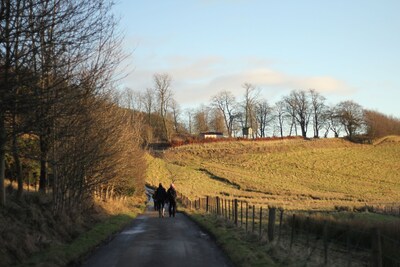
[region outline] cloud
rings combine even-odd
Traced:
[[[170,66],[175,66],[165,71],[173,74],[173,80],[203,80],[211,77],[216,74],[216,69],[219,65],[224,64],[224,58],[215,56],[210,56],[193,61],[185,57],[177,57],[169,58]],[[190,62],[189,64],[186,62]]]
[[[354,92],[356,90],[351,87],[344,82],[329,76],[323,76],[319,77],[312,77],[294,78],[293,85],[301,89],[314,89],[322,93],[331,93],[342,94],[346,95]]]

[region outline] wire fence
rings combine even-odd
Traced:
[[[375,213],[387,215],[390,215],[400,217],[400,206],[396,203],[387,203],[389,204],[373,205],[369,207],[369,211]]]
[[[310,266],[389,266],[400,267],[400,236],[383,234],[380,228],[355,227],[351,225],[327,220],[320,216],[316,218],[311,217],[304,213],[298,213],[272,207],[266,207],[253,205],[248,202],[232,199],[228,199],[217,197],[207,197],[192,200],[185,196],[180,194],[180,201],[185,208],[201,211],[222,218],[251,235],[270,244],[274,247],[274,256],[284,259],[295,259],[299,265]]]

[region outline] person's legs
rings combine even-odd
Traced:
[[[161,217],[164,217],[165,215],[165,202],[163,201],[161,201],[161,208],[160,206],[161,213]]]
[[[171,203],[170,209],[173,216],[174,217],[175,217],[176,211],[176,202],[175,201]]]
[[[171,217],[172,213],[172,204],[173,206],[172,202],[169,202],[168,210],[169,214],[169,217]]]
[[[159,217],[163,216],[162,215],[161,201],[158,201],[157,206],[158,211],[159,213]]]

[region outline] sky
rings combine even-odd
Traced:
[[[400,118],[400,15],[400,0],[280,0],[151,0],[118,0],[114,12],[120,19],[119,27],[124,36],[123,49],[129,56],[124,63],[126,76],[120,83],[120,88],[129,88],[140,91],[153,87],[153,74],[158,73],[168,73],[172,78],[171,88],[175,98],[182,108],[196,107],[209,104],[211,97],[222,91],[231,91],[239,101],[244,97],[243,83],[250,83],[257,87],[261,96],[272,105],[293,90],[303,90],[314,89],[326,97],[327,103],[333,105],[346,100],[353,100],[364,107]]]

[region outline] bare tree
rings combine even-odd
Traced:
[[[211,112],[210,119],[210,126],[213,131],[218,132],[224,133],[226,128],[225,127],[225,123],[223,115],[221,111],[217,109],[216,111]]]
[[[324,126],[325,130],[324,137],[328,137],[329,131],[333,132],[335,138],[338,138],[340,133],[342,130],[343,126],[341,122],[340,115],[337,106],[333,106],[331,107],[327,107],[325,113],[325,121],[324,119],[325,124]]]
[[[283,128],[286,116],[286,111],[285,107],[286,105],[284,101],[279,101],[274,105],[275,117],[277,118],[278,126],[281,139],[283,136]]]
[[[203,105],[195,112],[194,117],[194,125],[196,133],[198,134],[202,132],[206,132],[210,130],[209,123],[209,108]]]
[[[0,5],[0,206],[5,205],[6,200],[4,187],[5,171],[5,162],[6,144],[9,137],[12,136],[12,151],[16,167],[15,169],[18,182],[18,195],[20,198],[22,191],[22,179],[19,158],[18,146],[16,140],[21,131],[17,121],[20,114],[29,110],[26,105],[30,97],[22,94],[21,85],[26,84],[29,74],[26,63],[30,56],[32,49],[26,41],[26,37],[27,33],[26,28],[28,23],[26,10],[29,5],[26,1],[20,0],[13,1],[3,0]]]
[[[159,109],[159,113],[162,119],[164,136],[165,140],[169,141],[170,139],[170,133],[168,129],[167,115],[172,99],[173,96],[171,88],[170,89],[171,84],[171,80],[172,80],[169,74],[163,73],[165,74],[157,74],[159,73],[155,74],[153,78],[154,78],[155,91],[157,96],[158,105]]]
[[[145,112],[146,112],[147,116],[148,123],[151,127],[152,126],[151,115],[155,110],[155,101],[156,103],[155,94],[155,90],[152,88],[147,88],[143,95],[142,96],[142,100]]]
[[[258,125],[258,129],[261,137],[266,137],[266,129],[269,124],[273,121],[274,117],[272,113],[273,113],[273,109],[272,108],[269,104],[267,100],[261,100],[256,103],[255,108],[255,113]]]
[[[255,106],[258,95],[258,91],[256,87],[250,83],[244,83],[242,87],[245,89],[244,100],[244,105],[243,103],[244,109],[244,128],[249,128],[249,127],[254,130],[257,128],[257,122],[255,116]],[[253,133],[253,138],[254,136],[254,132],[256,132],[255,130]]]
[[[369,110],[364,110],[365,121],[367,128],[367,134],[370,138],[374,138],[383,137],[389,135],[400,135],[400,119],[392,116],[388,116],[377,111]]]
[[[5,147],[7,139],[6,135],[7,135],[5,128],[5,112],[0,112],[0,206],[4,206],[6,202],[5,187],[4,183],[5,177]]]
[[[299,91],[293,90],[290,95],[284,98],[285,103],[289,114],[291,114],[294,120],[299,124],[301,129],[302,135],[305,139],[307,136],[307,130],[311,115],[310,102],[307,96],[307,92],[303,90]]]
[[[3,0],[0,6],[0,70],[0,144],[0,199],[5,201],[4,186],[4,145],[7,141],[6,118],[11,114],[13,156],[17,166],[19,154],[17,143],[21,131],[38,135],[40,146],[39,158],[41,163],[40,188],[44,193],[48,184],[47,173],[50,166],[52,171],[53,196],[57,196],[61,191],[61,183],[58,178],[62,176],[59,171],[63,169],[60,158],[59,142],[65,132],[72,136],[76,133],[67,130],[69,118],[81,118],[85,112],[73,103],[78,103],[85,108],[90,96],[94,98],[108,88],[113,75],[112,71],[121,59],[118,47],[121,41],[115,30],[116,22],[110,11],[113,4],[107,0],[19,0],[13,1]],[[27,122],[25,130],[19,130],[21,118]],[[19,178],[19,187],[22,188],[21,182]]]
[[[5,188],[4,184],[5,174],[5,158],[7,137],[6,122],[6,112],[10,109],[9,104],[11,92],[10,76],[12,71],[12,46],[13,26],[11,10],[12,8],[11,1],[1,1],[0,14],[1,29],[0,32],[0,49],[1,57],[0,57],[2,68],[0,75],[1,75],[0,82],[0,206],[4,206],[6,202]]]
[[[236,118],[236,109],[237,103],[233,94],[229,91],[221,91],[216,95],[212,97],[211,104],[214,108],[218,109],[222,114],[225,124],[227,131],[229,137],[232,137],[232,130],[235,118]]]
[[[79,207],[97,191],[97,196],[106,200],[118,194],[128,194],[130,190],[142,190],[143,183],[137,180],[131,175],[136,174],[143,177],[144,165],[139,147],[141,138],[139,132],[140,122],[130,120],[134,111],[124,108],[120,108],[108,99],[107,95],[98,96],[89,95],[85,98],[80,99],[79,103],[71,103],[71,108],[77,111],[64,118],[69,126],[63,131],[63,135],[56,142],[57,147],[59,174],[57,185],[57,193],[54,198],[54,208],[58,211]]]
[[[324,124],[324,119],[326,118],[325,114],[326,110],[325,100],[327,99],[315,90],[310,88],[309,92],[311,100],[311,105],[313,120],[314,138],[318,138],[319,136],[319,132],[323,126]]]
[[[173,120],[174,130],[177,135],[179,133],[181,129],[179,121],[180,120],[179,118],[181,114],[181,110],[179,105],[173,98],[171,101],[171,111]]]
[[[339,103],[337,106],[337,114],[346,132],[349,139],[353,139],[354,135],[358,133],[362,128],[364,124],[364,115],[362,106],[350,100],[346,101],[344,101]]]
[[[139,111],[143,111],[144,109],[144,105],[143,100],[142,102],[143,97],[141,93],[133,90],[134,89],[129,88],[125,88],[122,92],[118,93],[118,92],[114,93],[115,95],[113,102],[114,102],[120,106],[132,110]]]
[[[185,110],[186,116],[187,114],[187,123],[186,121],[187,131],[190,133],[188,134],[193,134],[193,116],[195,112],[192,108],[189,108]]]

